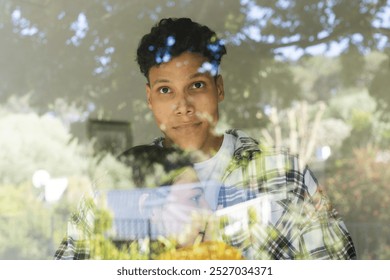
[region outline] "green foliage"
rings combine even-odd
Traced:
[[[72,135],[68,132],[60,121],[48,116],[39,116],[34,113],[22,114],[11,113],[3,108],[0,118],[0,129],[1,133],[0,142],[2,148],[0,152],[0,198],[2,226],[0,258],[31,259],[51,259],[54,254],[54,249],[64,235],[66,220],[77,202],[82,192],[90,188],[90,181],[85,176],[87,165],[87,160],[84,156],[77,142],[72,139]],[[61,202],[54,206],[44,202],[44,188],[38,189],[34,188],[31,183],[33,174],[38,169],[47,169],[52,177],[68,177],[68,188]]]
[[[387,121],[390,117],[388,113],[388,109],[390,105],[390,99],[389,95],[390,81],[389,77],[390,75],[390,60],[388,56],[377,68],[369,88],[370,94],[379,101],[378,103],[381,108],[386,112]]]
[[[53,253],[52,229],[51,213],[51,209],[40,203],[32,189],[28,184],[23,184],[16,187],[7,185],[0,186],[0,220],[0,259],[48,259]]]
[[[336,118],[345,123],[350,129],[349,135],[343,142],[341,149],[342,153],[340,156],[350,154],[355,147],[363,147],[370,144],[382,147],[388,146],[389,140],[387,136],[389,129],[389,123],[382,119],[382,111],[378,109],[377,103],[374,98],[370,96],[366,90],[349,89],[337,96],[332,97],[329,102],[329,110],[327,111],[326,118]]]
[[[362,74],[362,70],[365,66],[365,60],[363,56],[359,52],[356,46],[352,44],[350,48],[348,53],[342,54],[339,59],[343,70],[341,73],[341,80],[345,88],[357,86],[357,82]]]
[[[303,57],[291,66],[294,73],[294,79],[300,86],[301,91],[300,95],[309,101],[313,101],[322,100],[327,101],[347,94],[369,92],[371,96],[378,100],[376,97],[376,90],[371,90],[372,86],[375,82],[376,76],[384,69],[383,63],[387,62],[387,57],[385,53],[375,51],[359,56],[356,54],[344,54],[338,57],[327,57],[323,55]],[[385,80],[378,82],[378,86],[386,86]],[[360,65],[355,65],[357,63]]]
[[[330,58],[320,55],[322,56],[304,57],[295,63],[297,64],[291,66],[294,73],[294,79],[300,86],[302,98],[310,102],[321,100],[327,101],[331,96],[342,88],[342,84],[340,78],[341,66],[338,62],[337,58]]]
[[[91,259],[112,260],[120,260],[141,259],[145,259],[136,249],[136,244],[126,244],[119,247],[114,244],[107,236],[107,232],[111,229],[112,223],[112,216],[107,210],[103,209],[96,209],[95,214],[95,221],[94,228],[90,242],[91,248]]]
[[[81,153],[80,148],[76,141],[72,140],[72,136],[57,119],[47,116],[39,116],[35,113],[23,114],[13,114],[9,113],[0,117],[0,144],[2,148],[0,151],[0,183],[7,184],[19,184],[26,181],[30,181],[34,172],[39,169],[46,169],[53,177],[64,176],[79,175],[85,173],[87,167],[86,162]]]
[[[330,104],[329,115],[339,118],[352,124],[352,116],[353,112],[359,112],[374,113],[377,107],[376,102],[368,93],[366,89],[357,89],[348,89],[338,95],[334,97],[330,100]]]
[[[317,142],[319,146],[328,146],[332,148],[332,153],[337,153],[342,145],[345,139],[349,138],[351,131],[351,126],[342,119],[332,118],[324,118],[320,123],[320,127],[317,133]]]
[[[111,234],[113,218],[110,212],[104,207],[96,207],[94,210],[95,218],[93,231],[89,240],[91,251],[91,259],[100,260],[138,260],[157,259],[160,254],[168,250],[174,249],[176,243],[172,240],[169,240],[162,237],[158,240],[154,241],[150,241],[148,237],[142,240],[128,241],[122,242],[114,241],[110,238]]]
[[[103,157],[92,157],[89,152],[89,148],[81,145],[74,140],[66,128],[58,119],[48,116],[39,116],[34,113],[11,113],[7,110],[0,107],[0,143],[2,147],[0,155],[0,214],[1,223],[0,228],[0,258],[27,259],[52,259],[54,251],[66,233],[66,222],[70,215],[74,211],[82,195],[91,191],[92,187],[101,188],[128,188],[133,186],[129,180],[131,175],[131,170],[118,162],[113,156],[108,154]],[[65,177],[69,180],[66,191],[58,202],[51,204],[44,201],[44,187],[37,189],[32,186],[32,176],[37,169],[46,169],[54,177]]]
[[[363,239],[359,239],[358,231],[352,231],[352,237],[356,237],[360,244],[364,244],[358,250],[361,255],[359,258],[380,259],[389,255],[388,249],[390,245],[390,226],[389,204],[390,202],[390,190],[389,186],[390,174],[388,170],[390,166],[390,161],[387,160],[383,161],[379,159],[380,155],[386,152],[373,147],[367,146],[363,148],[354,149],[352,155],[336,161],[328,170],[329,177],[325,183],[328,194],[343,218],[352,229],[354,229],[353,225],[358,225],[357,229],[364,230],[367,232]]]
[[[105,153],[91,158],[89,168],[90,177],[93,178],[93,184],[95,188],[100,190],[115,189],[126,189],[136,187],[134,182],[132,180],[132,169],[117,160],[111,153]]]

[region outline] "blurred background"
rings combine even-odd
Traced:
[[[129,171],[115,161],[115,155],[134,145],[148,143],[160,134],[145,103],[145,78],[140,74],[135,61],[135,53],[139,40],[162,17],[189,17],[214,29],[225,42],[228,52],[221,65],[226,97],[221,106],[221,130],[234,126],[271,145],[285,145],[301,155],[301,164],[309,164],[344,219],[356,244],[359,259],[390,259],[390,145],[390,41],[390,0],[313,0],[309,1],[287,0],[268,1],[262,0],[163,0],[159,1],[139,0],[0,0],[0,255],[0,259],[51,259],[66,231],[66,221],[83,195],[100,174],[106,174],[103,188],[124,188],[129,186]]]

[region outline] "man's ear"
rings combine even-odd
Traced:
[[[216,83],[218,96],[218,102],[220,102],[224,100],[224,88],[223,79],[221,75],[218,75],[216,79]]]
[[[147,104],[150,110],[151,108],[152,110],[151,97],[151,90],[150,85],[148,82],[146,85],[146,90]]]

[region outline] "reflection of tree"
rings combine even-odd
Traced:
[[[182,15],[194,10],[194,20],[210,25],[225,39],[228,45],[228,54],[222,64],[227,96],[221,108],[229,123],[239,127],[265,127],[270,119],[262,117],[265,105],[271,104],[281,111],[290,105],[292,100],[303,99],[313,103],[318,100],[329,101],[337,109],[329,114],[349,124],[356,124],[349,140],[345,145],[351,152],[356,145],[364,147],[366,143],[380,142],[382,147],[387,148],[390,140],[389,126],[385,123],[378,124],[375,115],[360,110],[346,116],[340,115],[345,107],[345,99],[337,99],[349,88],[368,88],[370,95],[378,99],[378,108],[387,109],[389,102],[389,62],[388,43],[389,27],[379,20],[390,1],[318,1],[262,1],[227,1],[223,0],[209,1],[180,0],[172,1],[117,1],[111,0],[81,1],[75,6],[63,0],[27,1],[0,0],[0,35],[2,39],[0,75],[2,79],[0,86],[0,102],[8,100],[7,107],[18,113],[44,112],[52,111],[54,117],[70,121],[75,115],[84,120],[90,112],[101,118],[127,119],[130,114],[138,124],[139,139],[145,141],[153,136],[144,130],[145,122],[153,122],[144,101],[144,82],[134,61],[134,54],[139,39],[158,18],[170,15]],[[77,148],[69,135],[51,124],[45,133],[37,133],[41,125],[32,124],[39,116],[29,117],[25,124],[24,134],[19,138],[10,134],[3,138],[3,152],[8,158],[2,161],[2,181],[9,177],[14,185],[30,179],[26,174],[32,172],[40,164],[46,164],[61,175],[87,173],[87,164],[76,152]],[[117,165],[114,159],[105,157],[101,162],[91,164],[93,169],[114,174],[104,182],[104,186],[127,187],[126,177],[128,173]],[[343,54],[338,58],[310,57],[310,47],[323,43],[329,47],[334,42],[343,42]],[[283,60],[282,47],[291,47],[293,54],[300,54],[303,49],[308,53],[295,63]],[[20,226],[18,238],[31,229]],[[37,257],[35,249],[30,249],[31,254],[20,252],[24,256]],[[355,201],[345,201],[343,196],[333,199],[354,205]],[[360,185],[372,186],[372,176]],[[87,182],[75,184],[74,189],[90,184],[84,177]],[[70,210],[63,206],[61,210],[65,217]],[[355,99],[357,91],[353,90],[348,98]],[[77,200],[79,191],[74,191],[72,201]],[[365,54],[378,49],[380,53]],[[351,169],[348,164],[341,172]],[[17,148],[20,138],[24,144]],[[20,120],[29,116],[16,116]],[[4,142],[12,148],[4,148]],[[388,198],[384,192],[380,198]],[[258,7],[265,8],[258,13]],[[12,204],[9,200],[4,207]],[[19,241],[23,245],[29,241]],[[335,167],[340,168],[337,161]]]
[[[390,161],[386,156],[386,152],[373,147],[368,146],[363,148],[355,149],[351,155],[337,161],[331,168],[330,173],[332,174],[326,181],[327,192],[332,200],[336,202],[336,206],[345,220],[357,245],[357,249],[361,259],[388,259],[390,250],[390,241],[389,237],[390,231],[389,223],[390,219],[389,212],[389,172],[388,172]]]
[[[301,102],[294,107],[286,109],[283,113],[279,113],[276,108],[272,108],[269,116],[271,129],[263,129],[261,132],[266,143],[270,146],[281,147],[283,146],[288,147],[291,153],[300,155],[299,160],[299,166],[305,167],[311,158],[318,142],[317,135],[320,125],[321,120],[325,110],[325,104],[321,103],[316,107],[316,111],[313,118],[311,116],[312,112],[309,112],[309,105],[305,102]],[[288,124],[288,128],[284,127],[283,132],[286,134],[282,136],[282,119],[286,119],[283,122]]]
[[[104,174],[104,181],[101,177],[97,188],[128,188],[134,185],[129,179],[131,172],[110,154],[93,158],[88,152],[88,147],[79,145],[59,120],[48,116],[40,116],[30,111],[28,106],[21,106],[26,109],[26,113],[12,113],[0,106],[0,144],[2,148],[0,152],[0,212],[1,225],[0,230],[0,259],[53,259],[54,252],[65,232],[66,221],[83,193],[90,191],[92,181]],[[67,177],[69,186],[58,203],[49,206],[42,199],[41,194],[32,184],[32,177],[35,171],[42,168],[46,169],[55,177]],[[15,102],[15,106],[19,105]]]
[[[11,259],[15,260],[22,259],[46,259],[53,254],[53,247],[57,246],[52,236],[51,228],[53,225],[50,220],[51,211],[36,199],[34,192],[29,184],[21,184],[16,187],[11,185],[0,185],[0,259]],[[57,220],[56,226],[60,227],[63,221]]]
[[[115,134],[111,132],[107,131],[103,131],[96,134],[98,138],[96,144],[96,150],[99,151],[111,152],[113,155],[118,154],[124,150],[125,150],[127,146],[125,133],[119,133]]]
[[[346,74],[339,77],[351,84],[359,83],[358,71],[362,65],[361,57],[369,50],[382,49],[388,37],[389,27],[380,21],[388,1],[378,1],[374,3],[367,1],[313,1],[309,4],[304,1],[186,1],[162,1],[157,4],[153,1],[86,1],[73,6],[66,1],[19,1],[1,0],[1,19],[2,54],[0,62],[8,67],[0,69],[3,82],[0,87],[3,101],[13,94],[21,95],[32,93],[32,104],[41,111],[48,111],[47,105],[60,96],[67,101],[71,100],[84,106],[86,112],[89,101],[97,104],[95,114],[108,118],[118,116],[122,117],[129,112],[145,114],[146,108],[142,108],[133,101],[144,98],[143,80],[133,59],[138,40],[158,18],[170,15],[182,15],[189,11],[197,11],[193,19],[211,25],[228,43],[228,56],[222,66],[228,96],[224,109],[231,117],[229,121],[240,127],[247,126],[249,120],[253,120],[264,104],[270,103],[280,108],[288,106],[293,99],[301,98],[299,87],[282,57],[282,48],[291,47],[296,54],[310,51],[310,47],[322,44],[329,46],[335,42],[342,42],[344,49],[342,66]],[[373,96],[387,100],[386,90],[388,67],[381,67],[375,75],[375,82],[372,87]],[[213,16],[216,10],[221,16]],[[313,95],[321,94],[318,90]]]

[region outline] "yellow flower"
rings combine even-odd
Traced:
[[[159,260],[242,260],[244,259],[241,253],[237,249],[230,246],[225,243],[217,241],[207,241],[202,243],[186,247],[171,250],[167,252],[160,254],[158,257]]]

